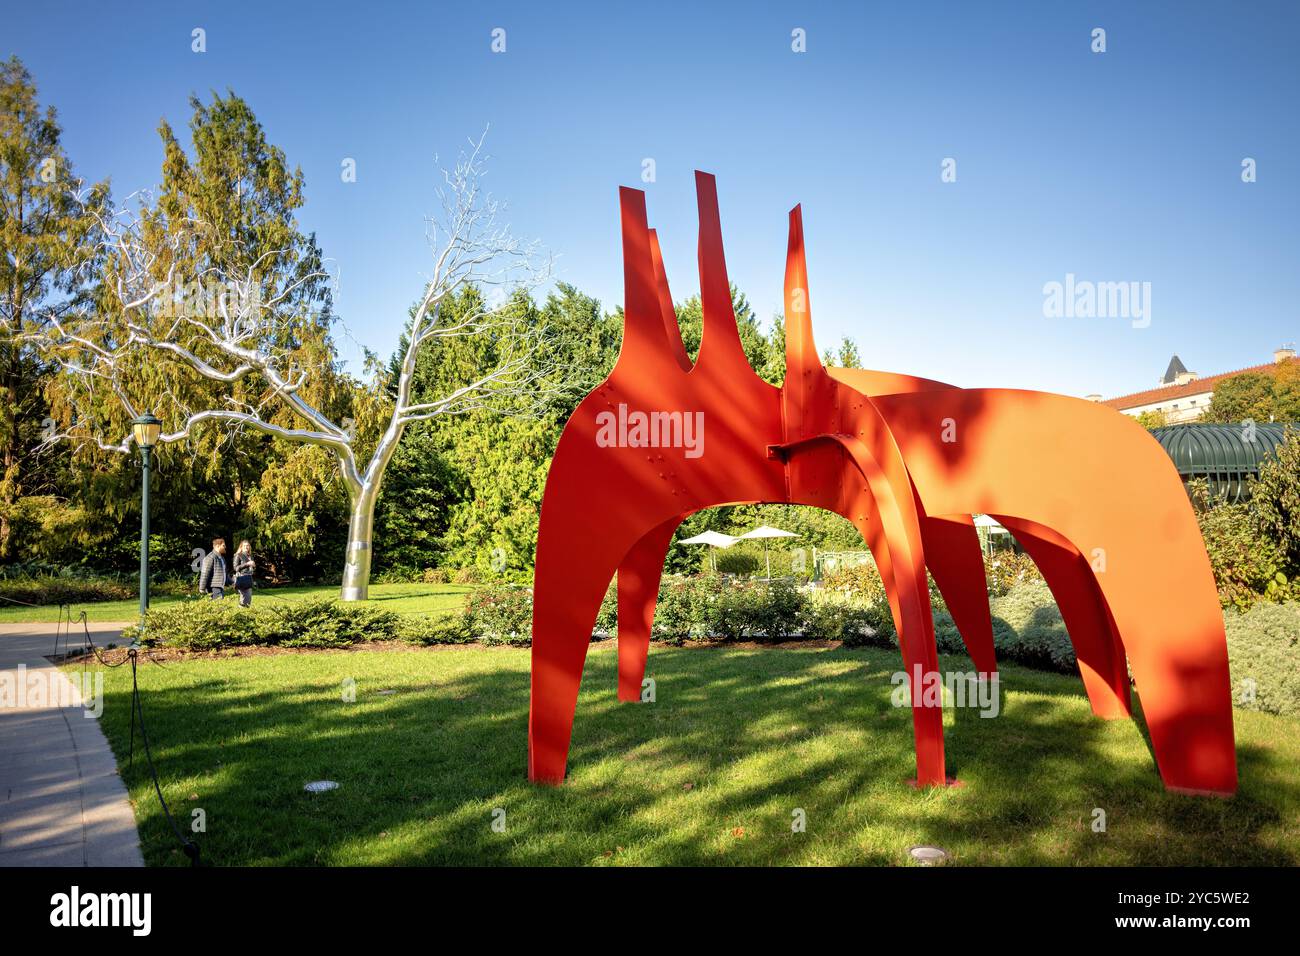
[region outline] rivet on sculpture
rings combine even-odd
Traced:
[[[908,679],[940,680],[926,569],[932,573],[977,668],[988,675],[996,669],[984,567],[972,514],[988,513],[1010,530],[1038,565],[1060,608],[1094,715],[1106,719],[1131,716],[1130,671],[1139,692],[1156,760],[1167,789],[1206,794],[1231,794],[1237,783],[1227,648],[1216,588],[1193,512],[1175,469],[1161,448],[1138,424],[1099,404],[1053,394],[1007,389],[957,389],[939,382],[888,372],[823,367],[814,346],[800,207],[791,210],[785,284],[787,370],[781,388],[761,381],[746,361],[732,309],[714,177],[696,172],[703,339],[694,365],[683,348],[656,235],[648,226],[643,192],[620,189],[626,322],[620,355],[610,376],[582,401],[564,429],[550,470],[541,511],[535,578],[528,777],[549,784],[563,781],[585,658],[602,596],[617,571],[619,700],[639,701],[662,565],[674,531],[689,514],[717,505],[766,502],[811,505],[839,513],[855,524],[875,557],[887,592]],[[931,694],[911,694],[918,786],[946,784],[942,711]]]

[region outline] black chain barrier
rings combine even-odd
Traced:
[[[140,732],[149,769],[158,799],[166,817],[184,853],[190,860],[192,866],[196,867],[200,865],[200,849],[198,844],[184,834],[176,823],[162,793],[156,769],[153,762],[145,724],[138,686],[137,649],[133,647],[128,650],[128,658],[131,662],[133,687],[132,708],[132,732],[129,764],[133,766],[134,728],[135,719],[138,714]]]

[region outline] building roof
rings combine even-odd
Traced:
[[[1153,429],[1152,434],[1168,454],[1183,479],[1202,478],[1208,480],[1210,493],[1234,503],[1249,498],[1248,478],[1258,473],[1261,462],[1272,455],[1285,438],[1286,430],[1298,428],[1296,423],[1270,423],[1254,425],[1248,430],[1244,425],[1192,423]]]
[[[1180,374],[1186,374],[1188,371],[1176,354],[1172,358],[1164,375],[1160,381],[1162,385],[1170,385],[1176,383],[1177,379]]]
[[[1118,410],[1123,410],[1170,400],[1186,396],[1197,395],[1213,391],[1215,384],[1227,378],[1246,373],[1265,373],[1273,371],[1282,363],[1270,362],[1259,365],[1202,377],[1182,385],[1165,385],[1148,390],[1105,400],[1101,403]],[[1300,361],[1299,357],[1293,357],[1283,361],[1290,362]]]

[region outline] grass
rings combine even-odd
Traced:
[[[1077,679],[1006,666],[1001,716],[982,720],[974,710],[951,710],[946,717],[949,766],[963,787],[915,791],[910,713],[889,703],[898,655],[874,649],[653,647],[650,660],[658,699],[649,705],[617,702],[613,642],[592,645],[579,704],[567,781],[563,788],[534,787],[525,781],[529,666],[527,649],[480,647],[306,652],[140,664],[141,701],[165,796],[184,826],[197,808],[206,812],[207,832],[195,836],[214,865],[500,864],[907,864],[909,845],[943,845],[956,865],[1296,864],[1300,854],[1300,719],[1236,712],[1241,790],[1230,800],[1173,795],[1163,790],[1140,722],[1093,719]],[[113,745],[139,821],[145,859],[152,865],[186,864],[162,815],[142,759],[127,766],[130,670],[108,671],[103,726]],[[312,795],[302,785],[317,778],[339,781],[341,790]],[[1106,833],[1093,832],[1094,808],[1106,811]],[[806,812],[806,833],[790,829],[795,809]],[[356,680],[355,703],[341,699],[346,678]],[[968,670],[969,661],[945,657],[944,669]],[[504,833],[491,827],[497,809],[505,811]]]
[[[401,583],[369,586],[370,601],[382,608],[403,614],[428,614],[449,611],[459,606],[465,594],[473,589],[469,585]],[[74,620],[83,609],[86,613],[90,623],[134,621],[138,616],[139,600],[134,598],[129,600],[75,604],[72,608]],[[254,590],[254,603],[284,603],[324,597],[338,597],[338,586],[298,586],[261,589]],[[0,623],[53,623],[59,620],[59,608],[55,606],[30,607],[9,605],[0,607]],[[156,607],[183,601],[200,599],[198,595],[172,596],[172,595],[151,596],[151,606]],[[226,600],[238,600],[233,589],[227,589]]]

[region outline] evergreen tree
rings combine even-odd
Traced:
[[[0,508],[0,562],[14,556],[13,525],[22,495],[48,496],[54,489],[54,470],[64,457],[37,454],[48,412],[42,388],[49,371],[35,351],[16,338],[84,303],[88,294],[86,274],[75,267],[90,258],[95,238],[95,211],[107,196],[107,183],[90,189],[84,204],[75,200],[78,184],[61,142],[61,130],[54,107],[41,108],[32,76],[16,56],[0,64],[0,341]]]

